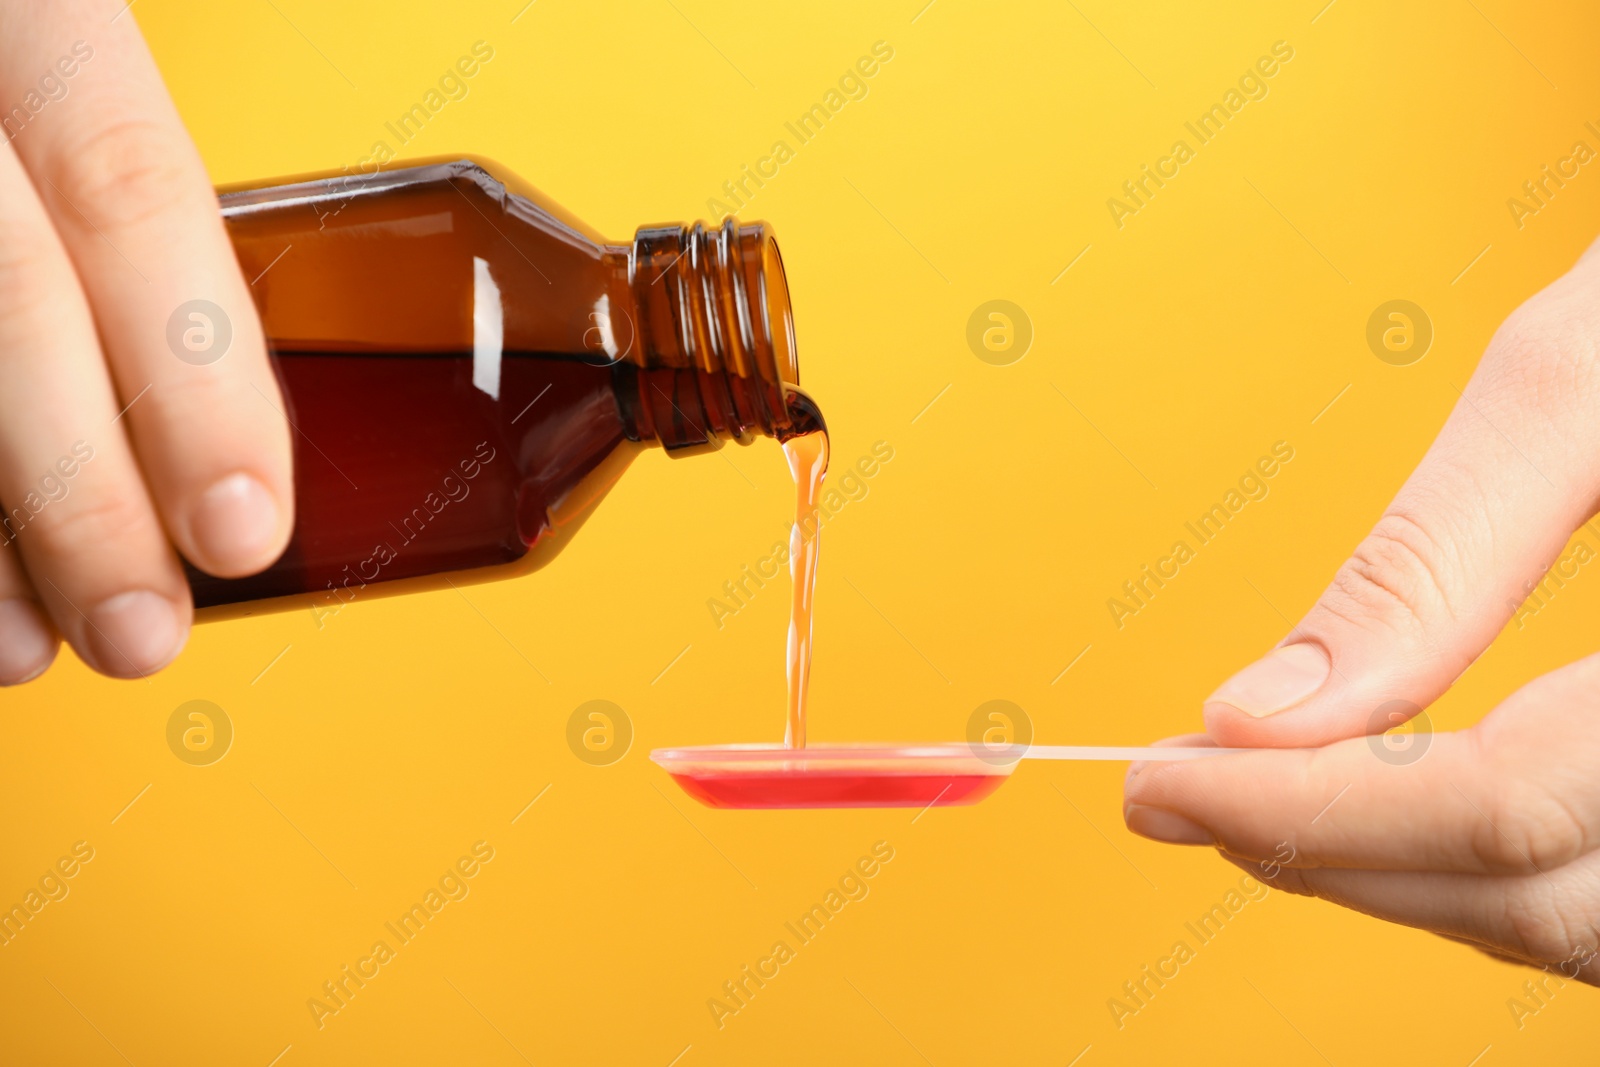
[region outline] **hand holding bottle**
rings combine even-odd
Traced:
[[[193,613],[180,555],[210,574],[241,577],[269,565],[287,544],[293,519],[289,432],[250,294],[224,230],[211,184],[130,14],[119,0],[55,0],[5,5],[0,13],[0,106],[7,144],[0,153],[0,389],[6,403],[0,422],[0,685],[22,682],[47,669],[63,636],[93,669],[119,678],[146,675],[168,663],[184,645]]]
[[[1326,746],[1305,751],[1264,751],[1201,761],[1132,767],[1125,787],[1128,828],[1159,841],[1209,845],[1271,884],[1471,944],[1493,955],[1558,968],[1567,976],[1600,985],[1600,829],[1600,656],[1591,656],[1529,683],[1470,729],[1433,736],[1404,755],[1374,736],[1437,699],[1489,644],[1600,500],[1600,249],[1597,243],[1570,272],[1518,309],[1501,327],[1437,440],[1384,514],[1298,626],[1269,655],[1227,680],[1205,703],[1209,740],[1224,746]]]

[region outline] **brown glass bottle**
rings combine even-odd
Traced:
[[[494,164],[463,158],[367,174],[312,177],[223,192],[222,211],[258,306],[294,430],[296,510],[295,534],[282,558],[259,575],[228,581],[189,570],[196,603],[212,619],[319,602],[331,609],[358,597],[522,573],[553,557],[641,447],[658,445],[680,455],[762,435],[783,438],[820,428],[820,417],[799,389],[787,284],[772,231],[762,223],[646,227],[627,244],[608,243]]]

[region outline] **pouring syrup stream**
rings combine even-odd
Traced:
[[[794,388],[788,394],[787,404],[793,421],[793,430],[780,439],[796,486],[796,513],[790,536],[789,563],[792,585],[790,621],[786,647],[787,713],[785,748],[797,749],[806,747],[806,710],[813,642],[813,607],[820,535],[819,502],[829,456],[829,439],[823,418],[813,399]]]

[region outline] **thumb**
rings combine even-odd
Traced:
[[[1221,746],[1319,746],[1341,738],[1382,731],[1435,700],[1482,653],[1557,557],[1574,530],[1593,514],[1600,472],[1600,369],[1594,353],[1600,340],[1600,255],[1590,254],[1562,278],[1522,306],[1502,325],[1435,442],[1379,521],[1340,569],[1318,601],[1278,647],[1222,684],[1204,705],[1207,731]]]

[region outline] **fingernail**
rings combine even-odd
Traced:
[[[1331,670],[1331,663],[1325,651],[1318,644],[1298,643],[1274,649],[1271,653],[1232,676],[1207,699],[1206,704],[1225,704],[1259,719],[1284,710],[1308,698],[1324,684]]]
[[[33,601],[20,597],[0,600],[0,685],[17,685],[37,677],[54,661],[58,642],[45,616]]]
[[[1125,822],[1129,830],[1148,838],[1170,844],[1211,846],[1217,843],[1215,838],[1207,829],[1180,815],[1158,808],[1141,805],[1130,805],[1125,810]]]
[[[195,562],[205,569],[225,572],[229,576],[271,563],[268,557],[278,537],[279,510],[275,498],[256,477],[238,471],[215,482],[197,500],[191,513],[190,528],[196,548],[204,558]]]
[[[152,673],[169,663],[180,651],[186,636],[186,628],[174,606],[167,598],[153,592],[140,590],[118,594],[102,602],[87,615],[89,626],[85,634],[85,642],[94,666],[103,673],[121,677],[140,676]]]

